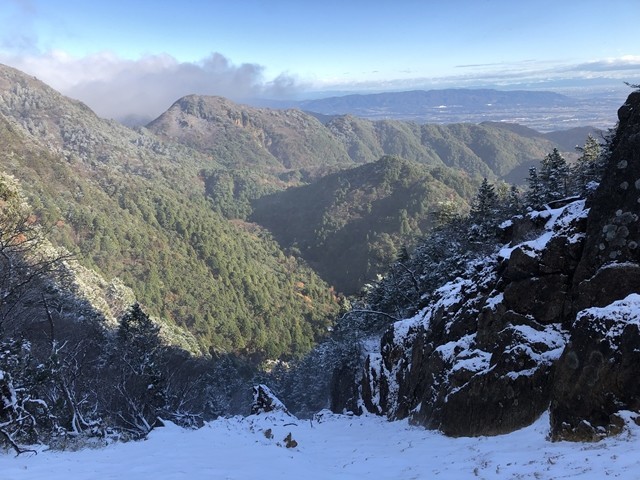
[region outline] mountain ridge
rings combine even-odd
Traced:
[[[411,122],[392,120],[369,121],[352,115],[342,115],[323,123],[312,116],[298,110],[280,110],[262,109],[236,104],[220,97],[192,96],[177,100],[169,110],[148,125],[149,129],[162,138],[180,143],[209,155],[213,155],[228,168],[257,168],[276,176],[296,172],[307,181],[333,171],[375,161],[384,155],[395,155],[422,163],[466,169],[473,176],[496,178],[508,176],[510,170],[520,167],[525,170],[533,162],[537,161],[558,144],[541,134],[535,136],[529,132],[524,135],[499,123],[432,125],[421,125]]]
[[[277,278],[284,263],[301,275],[300,282],[306,285],[302,297],[295,282],[286,286],[287,295],[296,300],[302,316],[319,322],[313,335],[319,334],[335,304],[331,290],[295,259],[285,261],[268,232],[227,222],[235,215],[246,220],[252,201],[267,193],[313,182],[329,173],[375,162],[383,155],[394,154],[438,168],[466,167],[472,182],[486,176],[494,178],[545,154],[552,144],[545,140],[522,139],[503,156],[497,154],[504,144],[519,139],[506,129],[472,125],[428,126],[392,121],[371,122],[351,117],[336,118],[327,126],[298,110],[282,112],[241,106],[220,97],[189,96],[179,100],[147,128],[128,129],[112,121],[100,119],[85,104],[67,99],[44,84],[10,67],[1,67],[0,107],[7,141],[23,152],[21,161],[4,151],[2,162],[9,173],[21,173],[30,183],[26,190],[43,220],[61,225],[53,239],[73,250],[87,251],[83,260],[109,277],[120,276],[155,314],[195,331],[206,344],[243,345],[242,336],[258,337],[244,317],[251,316],[256,302],[263,305],[258,311],[275,315],[283,299],[273,290],[268,299],[261,292],[285,281],[257,279],[246,285],[238,277],[231,283],[246,295],[236,302],[218,281],[233,271],[230,264],[239,262],[251,271],[240,251],[223,255],[224,243],[245,242],[243,248],[254,248],[252,255],[271,265]],[[234,204],[237,184],[215,176],[229,172],[242,178],[242,168],[253,170],[242,208],[217,209],[221,192]],[[298,343],[309,349],[309,328],[302,334],[297,326]],[[305,303],[310,291],[319,303]],[[203,304],[196,297],[221,299]],[[223,326],[211,327],[224,317]],[[245,310],[228,307],[229,301]]]
[[[460,88],[446,89],[418,90],[374,93],[361,93],[338,95],[313,99],[288,102],[284,101],[253,100],[248,103],[275,108],[298,108],[310,112],[322,119],[328,116],[349,114],[373,120],[390,119],[413,121],[421,124],[430,123],[444,124],[455,123],[480,123],[484,121],[522,123],[543,132],[547,132],[588,125],[604,130],[613,127],[615,120],[611,113],[619,104],[607,95],[602,95],[594,102],[583,97],[576,98],[550,91],[530,90],[511,90]]]
[[[356,94],[303,101],[299,103],[302,108],[327,115],[359,112],[364,114],[378,112],[383,115],[385,111],[395,115],[417,115],[427,113],[432,109],[446,107],[484,107],[496,105],[501,106],[568,106],[575,105],[575,101],[567,96],[553,92],[514,90],[503,91],[492,89],[443,89],[441,90],[417,90],[398,92],[389,92],[370,94]]]
[[[200,173],[203,168],[219,168],[220,164],[212,158],[181,145],[166,142],[142,129],[133,130],[99,118],[85,105],[68,99],[46,85],[9,67],[0,67],[0,123],[2,137],[8,147],[0,152],[0,164],[4,170],[21,179],[23,188],[41,221],[58,227],[52,230],[52,240],[74,252],[86,267],[95,268],[108,278],[120,277],[155,316],[189,331],[197,337],[203,352],[214,346],[218,351],[232,351],[272,357],[304,353],[330,323],[337,305],[332,291],[304,263],[283,254],[266,232],[251,232],[229,222],[213,209],[206,197]],[[247,271],[247,278],[233,273]]]
[[[421,237],[437,225],[437,216],[443,208],[462,212],[469,208],[466,200],[475,190],[475,182],[462,173],[443,166],[433,167],[391,156],[383,156],[377,161],[328,175],[312,183],[270,194],[254,200],[251,220],[269,229],[284,248],[296,248],[323,278],[342,292],[349,295],[358,294],[363,285],[374,280],[399,255],[403,248],[409,248]]]

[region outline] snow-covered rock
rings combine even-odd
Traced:
[[[623,424],[619,411],[640,409],[640,341],[640,294],[631,294],[622,300],[616,301],[605,307],[592,307],[579,312],[573,327],[570,342],[558,363],[551,410],[552,432],[555,439],[597,440],[607,435],[620,432]]]
[[[587,212],[584,201],[576,200],[555,209],[531,214],[513,221],[513,231],[519,231],[522,238],[503,246],[493,255],[470,264],[466,274],[447,283],[434,292],[430,304],[412,318],[394,323],[382,337],[379,349],[367,353],[360,387],[362,408],[368,412],[385,415],[392,419],[410,418],[412,422],[434,428],[453,436],[500,434],[529,425],[547,409],[550,401],[554,366],[563,351],[567,339],[566,322],[571,273],[579,261]],[[518,222],[541,227],[525,236]]]

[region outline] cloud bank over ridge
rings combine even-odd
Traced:
[[[180,62],[169,55],[149,55],[136,60],[123,59],[110,53],[100,53],[77,59],[59,51],[52,51],[41,55],[4,57],[0,54],[0,61],[37,77],[68,96],[78,99],[89,105],[98,115],[108,118],[122,119],[128,115],[150,118],[158,116],[180,97],[190,94],[217,95],[239,100],[259,97],[285,99],[293,97],[306,86],[284,72],[271,81],[264,78],[264,67],[251,63],[236,65],[220,53],[214,53],[199,62]]]
[[[322,96],[328,92],[358,92],[365,93],[419,89],[462,88],[552,89],[559,86],[609,83],[623,88],[623,81],[634,83],[640,72],[640,56],[628,56],[570,65],[560,65],[531,60],[513,64],[492,64],[458,65],[454,74],[429,77],[412,77],[384,80],[366,80],[343,82],[305,81],[285,72],[272,79],[265,78],[265,67],[255,63],[235,64],[223,54],[215,52],[198,62],[182,62],[167,54],[149,55],[133,60],[122,58],[112,53],[105,52],[78,58],[56,50],[16,54],[3,54],[0,48],[0,62],[22,70],[39,78],[68,96],[82,101],[91,107],[98,115],[131,123],[144,123],[158,116],[180,97],[191,94],[223,96],[239,102],[260,98],[287,100]]]

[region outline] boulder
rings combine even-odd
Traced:
[[[574,298],[573,305],[574,311],[578,312],[592,306],[603,307],[632,293],[640,292],[640,265],[633,263],[612,263],[602,267],[596,272],[594,276],[581,282],[575,286],[573,294]]]
[[[551,436],[555,440],[592,441],[620,432],[621,426],[619,411],[624,410],[640,411],[640,348],[640,295],[633,294],[606,307],[592,307],[579,313],[571,333],[571,338],[556,367],[551,406]]]
[[[503,276],[506,280],[513,281],[517,281],[527,279],[533,277],[538,276],[540,272],[539,270],[540,262],[538,255],[533,249],[522,246],[514,249],[511,253],[505,270]]]

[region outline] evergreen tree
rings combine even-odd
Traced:
[[[495,226],[497,218],[498,202],[498,197],[495,191],[494,185],[489,183],[485,177],[471,206],[470,219],[475,235],[484,238],[492,234],[492,231]]]
[[[113,370],[116,395],[110,399],[110,409],[115,421],[135,435],[147,435],[155,425],[159,415],[166,404],[165,394],[166,370],[163,366],[163,346],[159,336],[159,328],[142,309],[136,302],[122,318],[116,335],[116,339],[110,362]]]
[[[522,204],[521,192],[516,185],[511,185],[506,201],[506,207],[508,215],[515,215],[521,213],[523,205]]]
[[[450,223],[456,221],[460,220],[461,216],[460,209],[460,205],[453,201],[447,200],[438,203],[436,208],[433,213],[434,223],[435,228],[441,227]]]
[[[575,183],[574,189],[578,195],[585,195],[595,187],[602,174],[602,165],[600,160],[601,154],[601,148],[598,142],[589,134],[583,147],[576,147],[576,149],[581,155],[577,160],[573,169],[572,175]]]
[[[543,193],[545,198],[545,202],[562,199],[569,196],[569,188],[570,170],[566,161],[555,147],[552,152],[547,155],[543,160],[540,175],[543,187]]]
[[[526,194],[526,202],[528,206],[535,210],[541,209],[545,202],[544,188],[536,167],[530,167],[528,181],[528,190]]]

